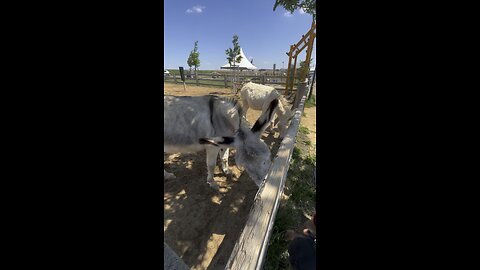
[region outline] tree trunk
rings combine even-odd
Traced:
[[[235,84],[234,88],[234,92],[235,94],[237,90],[238,76],[238,67],[235,67],[234,70],[234,78]]]
[[[232,65],[230,63],[231,71],[231,75],[232,89],[232,93],[234,90],[234,70]]]
[[[195,67],[194,74],[195,72],[194,76],[195,74],[196,85],[199,86],[199,83],[197,73],[197,67]]]

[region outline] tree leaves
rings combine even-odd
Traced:
[[[236,63],[240,63],[242,58],[242,57],[240,54],[240,46],[238,42],[238,35],[235,34],[233,37],[232,44],[233,42],[233,49],[231,48],[227,48],[229,49],[225,50],[227,56],[227,60],[230,65],[231,66],[235,64]]]
[[[316,0],[275,0],[275,3],[273,8],[274,12],[278,6],[282,6],[283,8],[291,13],[298,9],[303,9],[306,13],[310,14],[315,17],[316,17]]]
[[[194,45],[194,49],[191,52],[188,58],[187,63],[191,69],[192,66],[194,66],[196,70],[200,65],[200,62],[198,48],[198,41],[196,41]]]
[[[308,66],[306,62],[307,61],[301,61],[297,70],[299,77],[300,81],[304,81],[308,74],[310,70],[309,64]],[[310,59],[310,63],[314,59]]]

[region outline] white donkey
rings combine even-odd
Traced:
[[[252,82],[248,82],[243,86],[239,92],[240,99],[242,100],[243,110],[244,114],[246,115],[249,108],[256,110],[262,110],[263,114],[265,112],[271,102],[276,99],[280,101],[275,109],[275,113],[279,119],[278,127],[280,134],[280,138],[284,138],[287,129],[290,121],[293,118],[294,114],[291,110],[286,107],[287,103],[285,99],[276,91],[274,87],[257,84]],[[273,131],[274,125],[275,115],[270,119],[271,123],[271,128]],[[282,100],[285,102],[282,105]]]
[[[193,153],[206,150],[206,160],[208,172],[207,183],[217,190],[218,186],[213,179],[215,166],[218,154],[222,151],[222,168],[225,173],[229,173],[228,166],[228,148],[236,148],[235,162],[237,166],[244,167],[254,182],[259,186],[266,175],[271,164],[271,155],[268,146],[261,140],[258,134],[268,123],[273,112],[278,104],[278,100],[272,101],[266,113],[261,115],[251,130],[246,120],[242,115],[242,107],[232,98],[224,98],[211,95],[207,96],[164,96],[164,153]],[[164,179],[176,177],[164,170]]]

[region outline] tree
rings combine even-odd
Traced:
[[[274,12],[278,6],[282,6],[286,10],[292,13],[296,10],[299,9],[303,9],[306,13],[311,14],[315,19],[316,15],[316,0],[275,0],[275,4],[273,8]]]
[[[300,81],[301,82],[305,81],[306,77],[307,77],[310,70],[310,68],[306,63],[306,61],[301,61],[297,70],[298,77]],[[313,58],[308,62],[312,63],[310,62],[314,59]]]
[[[197,75],[197,69],[200,65],[200,62],[198,48],[198,41],[196,41],[194,45],[194,49],[191,52],[188,58],[187,63],[189,65],[190,69],[190,74],[191,72],[192,66],[195,67],[195,78]]]
[[[233,45],[233,49],[229,48],[225,51],[227,56],[227,60],[230,66],[230,67],[234,66],[234,72],[236,69],[236,63],[240,63],[242,59],[242,57],[240,54],[240,46],[238,42],[238,35],[235,34],[232,41]],[[234,78],[232,84],[234,91],[235,89],[234,83],[235,81],[235,71],[234,73]]]
[[[299,82],[304,82],[307,77],[309,72],[310,72],[310,69],[308,65],[306,65],[306,61],[301,61],[298,67],[296,67],[295,76],[295,78],[297,78]],[[291,70],[291,71],[288,77],[291,82],[294,82],[293,71],[294,67],[292,63],[290,66]],[[310,63],[312,60],[314,59],[310,59]]]

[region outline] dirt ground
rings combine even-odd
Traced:
[[[235,244],[243,228],[257,190],[257,187],[247,174],[239,171],[234,162],[234,151],[231,151],[229,163],[232,176],[227,176],[222,172],[217,163],[214,179],[220,187],[219,191],[212,190],[206,183],[207,173],[205,152],[193,154],[164,154],[164,166],[167,171],[176,174],[176,179],[164,180],[164,240],[182,259],[191,269],[224,269]],[[164,83],[164,93],[171,95],[188,95],[192,96],[209,94],[232,96],[231,89],[187,85],[187,93],[183,89],[183,85]],[[270,133],[268,128],[262,138],[269,146],[272,152],[272,157],[276,154],[281,142],[278,138],[278,132]],[[305,119],[310,118],[316,118],[313,110],[306,111],[307,118],[302,119],[302,125],[309,128],[311,136],[315,136],[315,121]],[[253,124],[260,115],[260,111],[248,110],[247,117],[248,123]]]

